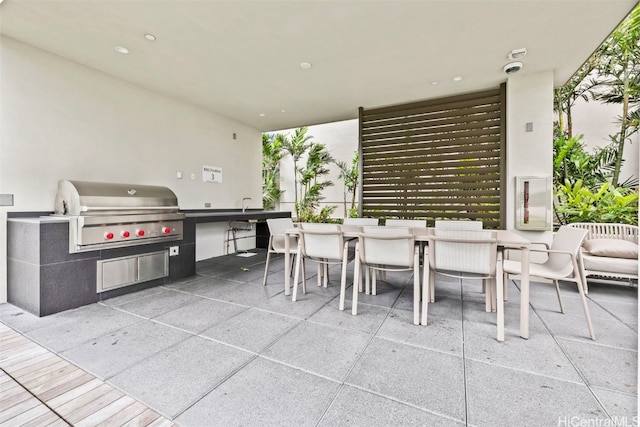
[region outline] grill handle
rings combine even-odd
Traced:
[[[99,207],[81,206],[81,212],[100,211],[127,211],[145,209],[158,210],[171,210],[175,211],[179,210],[179,206],[136,206],[118,207],[114,206],[108,207]]]

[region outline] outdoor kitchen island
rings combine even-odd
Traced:
[[[69,218],[54,215],[50,212],[11,212],[7,221],[7,266],[8,302],[38,316],[43,316],[78,307],[117,296],[172,282],[195,274],[196,223],[240,221],[256,222],[260,234],[266,219],[291,216],[290,212],[281,212],[254,210],[184,210],[183,239],[175,241],[160,242],[134,246],[104,249],[75,253],[69,253]],[[166,276],[148,280],[102,292],[98,292],[96,283],[99,263],[112,260],[127,259],[166,252],[176,247],[178,253],[168,257],[168,271]]]

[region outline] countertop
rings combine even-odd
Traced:
[[[270,218],[280,218],[291,217],[291,212],[287,211],[275,211],[253,210],[248,209],[244,213],[240,210],[197,210],[193,211],[185,210],[180,212],[185,213],[186,218],[195,218],[197,223],[236,221],[253,221],[264,220]]]

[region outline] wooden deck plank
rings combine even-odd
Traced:
[[[70,378],[66,381],[48,390],[38,393],[37,397],[43,401],[46,402],[58,396],[84,384],[95,379],[93,375],[87,373],[83,373],[83,374],[73,378]]]
[[[0,397],[0,413],[1,413],[16,405],[21,403],[33,397],[33,395],[19,385],[16,387],[14,387],[7,391],[3,391]]]
[[[34,398],[32,398],[11,407],[1,413],[0,414],[0,424],[14,418],[27,411],[37,406],[42,405],[40,401]]]
[[[125,427],[145,427],[156,420],[161,416],[151,409],[148,409],[143,412],[122,426]]]
[[[43,375],[37,375],[36,377],[20,381],[26,388],[31,389],[35,389],[39,386],[54,382],[69,375],[73,375],[72,374],[80,369],[73,365],[68,362],[64,361],[63,366],[60,367]]]
[[[43,399],[47,405],[53,408],[56,408],[72,400],[77,398],[86,393],[103,384],[103,382],[96,378],[94,378],[86,382],[68,390],[54,397],[47,399]]]
[[[148,409],[146,406],[135,400],[132,404],[122,410],[118,413],[106,419],[102,422],[95,427],[102,427],[119,426],[123,425],[131,420]]]
[[[69,426],[69,424],[65,422],[58,415],[53,412],[49,410],[44,414],[26,423],[21,425],[20,427],[40,427],[44,426],[49,427],[53,424],[64,426]]]
[[[178,426],[171,421],[170,421],[164,418],[159,418],[154,421],[155,422],[149,423],[147,427],[167,427]]]
[[[92,413],[74,425],[78,427],[92,427],[119,413],[136,401],[128,396],[124,395],[95,412]]]
[[[1,357],[0,358],[0,367],[9,366],[13,363],[15,363],[31,359],[35,357],[48,352],[47,350],[41,347],[34,344],[33,346],[30,346],[24,349],[16,350],[16,353],[10,353]]]
[[[12,377],[17,379],[22,378],[25,374],[33,372],[40,370],[44,368],[48,368],[61,362],[63,359],[55,357],[53,358],[47,358],[17,369],[8,369],[7,373],[11,374]]]
[[[70,365],[65,360],[54,361],[54,364],[49,364],[38,368],[34,366],[33,370],[28,370],[28,368],[23,368],[21,375],[18,375],[17,372],[12,374],[12,376],[14,379],[22,384],[26,384],[29,382],[34,381],[43,376],[46,375],[52,374]]]
[[[100,410],[110,404],[124,395],[123,393],[116,389],[112,388],[109,392],[92,401],[80,408],[67,415],[64,416],[66,420],[72,424],[76,424],[90,415]]]
[[[15,426],[21,426],[26,423],[31,421],[41,416],[51,412],[51,410],[36,399],[34,398],[36,405],[28,410],[23,412],[19,414],[14,417],[7,420],[7,424]]]
[[[124,425],[145,427],[175,426],[175,424],[139,402],[32,341],[27,337],[0,323],[0,425],[28,427],[43,426],[53,427],[73,425],[86,426],[94,426],[99,425],[103,427]]]
[[[112,390],[111,386],[107,384],[103,384],[74,399],[59,406],[52,406],[52,408],[64,418],[71,413],[76,410],[88,404],[92,401],[97,399]]]
[[[49,352],[44,352],[24,360],[12,360],[11,362],[7,361],[7,362],[0,365],[6,372],[10,373],[21,368],[26,367],[44,360],[51,359],[60,359],[59,356]]]
[[[24,384],[24,386],[28,389],[35,395],[42,399],[40,396],[43,393],[69,381],[73,379],[86,374],[85,372],[77,368],[63,375],[57,376],[36,386]],[[40,377],[38,380],[42,379],[44,377]]]

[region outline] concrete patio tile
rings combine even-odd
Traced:
[[[574,382],[581,382],[581,377],[560,347],[552,337],[544,333],[532,332],[527,340],[519,338],[517,327],[510,334],[506,334],[504,343],[496,340],[496,328],[492,325],[468,321],[464,322],[465,356],[467,360],[474,360],[511,368]]]
[[[612,283],[600,282],[588,279],[589,297],[597,301],[626,302],[637,303],[638,297],[638,289],[637,285],[633,286],[629,286],[627,282]]]
[[[56,352],[61,352],[76,346],[82,343],[120,329],[144,321],[139,317],[135,316],[98,304],[93,304],[59,313],[46,317],[52,322],[47,326],[29,331],[26,335],[42,345]]]
[[[377,287],[377,295],[367,294],[364,292],[360,292],[358,296],[358,304],[364,304],[376,306],[386,307],[388,308],[394,305],[405,288],[403,287],[392,286],[382,283],[382,287],[378,280]],[[348,288],[345,297],[348,306],[351,307],[351,303],[353,294],[352,288]],[[412,284],[409,288],[413,291]]]
[[[284,289],[277,289],[267,286],[259,286],[238,282],[228,282],[230,285],[218,286],[214,287],[209,291],[207,296],[215,299],[232,303],[249,306],[255,306],[282,292]]]
[[[0,306],[0,322],[1,322],[20,332],[27,332],[38,328],[47,326],[51,324],[52,320],[51,316],[45,317],[39,317],[8,303],[2,303]]]
[[[102,379],[107,379],[121,372],[139,361],[167,348],[191,336],[191,335],[173,328],[147,321],[120,329],[83,343],[62,353],[62,356],[75,363]]]
[[[146,318],[152,318],[168,312],[185,305],[198,301],[201,298],[184,293],[171,290],[164,290],[161,292],[140,298],[119,306],[118,308],[127,312]]]
[[[219,281],[209,277],[197,274],[192,276],[191,276],[163,285],[162,288],[167,289],[186,290],[192,287],[198,288],[198,285],[205,286],[210,286],[217,283]]]
[[[319,427],[356,426],[429,426],[458,427],[464,425],[464,423],[436,415],[377,395],[348,386],[344,386],[318,425]]]
[[[527,373],[467,359],[466,365],[468,422],[470,425],[491,427],[496,426],[550,426],[573,425],[568,421],[572,418],[605,421],[608,417],[585,385]],[[566,424],[561,423],[566,420]]]
[[[156,411],[168,417],[173,418],[198,400],[253,357],[250,353],[239,350],[198,337],[192,337],[160,352],[132,366],[107,381],[109,383],[127,392]]]
[[[289,367],[261,358],[257,358],[179,416],[175,421],[183,427],[196,427],[267,426],[292,427],[315,426],[331,402],[339,387],[338,383]]]
[[[301,319],[307,319],[326,305],[334,306],[338,311],[338,302],[335,297],[327,294],[315,285],[312,285],[316,288],[306,294],[299,293],[299,297],[296,302],[291,301],[291,296],[285,296],[283,292],[268,299],[264,299],[255,302],[255,307],[268,311],[294,317]]]
[[[432,312],[430,306],[429,321],[428,326],[416,325],[413,324],[413,310],[392,309],[390,313],[377,333],[377,337],[405,343],[410,345],[432,349],[461,356],[462,354],[462,329],[460,319],[456,320],[446,316],[441,316]]]
[[[620,426],[629,426],[634,425],[633,418],[638,416],[638,396],[616,392],[598,387],[591,387],[597,397],[611,416],[618,421]]]
[[[374,334],[387,316],[389,309],[381,307],[363,304],[359,304],[357,317],[351,314],[351,303],[347,302],[343,311],[339,311],[339,301],[338,297],[307,319],[310,321],[339,328],[343,328],[368,334]]]
[[[638,362],[638,355],[637,351],[609,347],[602,345],[559,338],[559,342],[586,379],[589,385],[615,391],[631,394],[637,394]]]
[[[215,325],[248,309],[247,307],[203,298],[191,303],[183,306],[154,318],[155,321],[174,326],[196,334],[208,329]]]
[[[202,276],[196,276],[198,279],[185,283],[178,287],[170,288],[166,289],[174,289],[178,291],[183,292],[197,296],[214,298],[217,295],[229,288],[235,289],[239,284],[238,282]]]
[[[122,305],[133,301],[139,299],[143,298],[160,293],[165,291],[162,287],[158,286],[139,291],[107,299],[100,301],[101,304],[113,307],[118,307]]]
[[[302,321],[289,317],[252,308],[237,315],[219,323],[200,334],[207,337],[257,353],[261,351],[278,338]]]
[[[542,315],[547,313],[560,314],[560,307],[556,294],[543,294],[531,295],[530,302],[535,310]],[[577,293],[573,294],[562,290],[561,294],[566,315],[582,316],[584,319],[584,312],[581,300]],[[592,320],[603,319],[610,320],[615,318],[600,306],[589,298],[587,298],[587,303]]]
[[[638,333],[627,325],[611,317],[609,319],[599,318],[591,318],[596,339],[595,343],[605,345],[632,350],[638,350]],[[555,336],[581,341],[589,343],[593,343],[590,337],[586,320],[584,316],[579,314],[575,315],[545,312],[541,314],[542,319]]]
[[[395,342],[374,338],[348,377],[346,383],[413,405],[433,413],[461,421],[465,421],[465,402],[463,358],[435,351],[422,349]]]
[[[307,371],[340,381],[344,379],[355,361],[363,351],[369,340],[369,335],[307,322],[303,322],[281,338],[264,352],[263,356]]]
[[[637,301],[627,301],[623,302],[593,299],[596,304],[608,312],[616,319],[624,323],[636,332],[638,329],[638,306]]]

